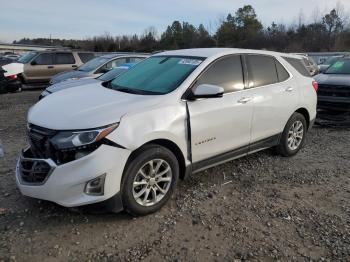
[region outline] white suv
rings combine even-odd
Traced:
[[[28,130],[30,146],[22,152],[16,170],[17,183],[22,194],[36,198],[48,200],[68,207],[85,205],[104,201],[114,211],[126,210],[135,215],[143,215],[156,211],[169,200],[179,179],[183,179],[189,174],[270,147],[275,147],[282,156],[291,156],[297,153],[305,141],[305,137],[316,116],[317,86],[298,56],[264,51],[213,48],[181,50],[158,53],[145,60],[111,82],[95,83],[65,90],[49,96],[32,107],[28,114]]]

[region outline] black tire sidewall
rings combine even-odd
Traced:
[[[123,205],[125,210],[131,214],[137,216],[142,215],[146,215],[155,212],[161,208],[171,197],[176,187],[178,181],[179,175],[179,165],[177,159],[173,153],[169,150],[163,147],[156,145],[149,145],[142,149],[142,151],[128,163],[122,179],[122,183],[121,192]],[[165,196],[156,204],[152,206],[146,207],[142,206],[135,201],[132,191],[133,187],[133,182],[136,175],[140,168],[146,163],[153,159],[162,159],[168,162],[171,168],[172,172],[172,181],[169,190]]]
[[[298,113],[294,113],[288,121],[282,134],[279,147],[279,152],[284,156],[292,156],[296,154],[303,146],[305,142],[307,131],[307,124],[305,118],[302,114]],[[300,121],[303,125],[303,136],[302,141],[300,144],[297,149],[293,150],[290,149],[288,145],[288,133],[291,127],[296,121]]]

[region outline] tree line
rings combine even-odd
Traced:
[[[275,50],[285,52],[309,52],[332,51],[348,51],[350,47],[350,27],[347,21],[347,16],[343,14],[342,8],[338,6],[322,16],[316,10],[313,15],[313,21],[306,23],[301,12],[298,23],[289,25],[273,23],[266,27],[263,26],[254,9],[251,5],[245,5],[221,20],[215,33],[210,33],[208,29],[202,24],[197,27],[187,22],[175,21],[170,25],[159,36],[155,27],[148,27],[141,36],[136,34],[132,35],[112,36],[108,33],[98,36],[91,37],[81,40],[54,39],[40,38],[33,39],[25,38],[13,42],[19,44],[33,44],[61,46],[92,51],[101,52],[133,51],[142,52],[151,52],[159,50],[164,50],[190,48],[201,47],[230,47]]]

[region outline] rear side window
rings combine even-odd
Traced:
[[[305,65],[302,60],[302,59],[293,58],[287,57],[283,57],[288,63],[302,75],[308,77],[310,77],[311,76],[309,71],[307,69]]]
[[[55,64],[74,64],[75,62],[74,55],[73,57],[72,53],[56,53],[56,57]]]
[[[78,55],[80,59],[83,63],[85,63],[94,58],[96,56],[92,53],[78,53]]]
[[[287,80],[290,76],[286,69],[283,67],[279,61],[275,60],[277,73],[278,74],[278,78],[279,82],[282,82]]]
[[[242,71],[241,57],[238,55],[232,55],[234,56],[229,56],[222,58],[210,66],[199,78],[196,83],[195,87],[196,87],[202,84],[208,84],[220,86],[224,88],[225,93],[237,91],[244,89],[243,70]]]
[[[36,64],[39,65],[52,65],[53,63],[53,54],[51,53],[43,53],[39,55],[35,60]]]
[[[273,84],[278,82],[278,77],[275,63],[275,59],[273,57],[261,55],[247,55],[246,58],[247,65],[248,69],[249,79],[249,88],[263,86]]]

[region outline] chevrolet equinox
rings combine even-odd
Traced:
[[[313,124],[316,114],[317,94],[317,83],[312,79],[299,56],[265,51],[212,48],[169,51],[151,56],[112,81],[85,85],[57,92],[38,102],[28,111],[28,133],[30,146],[22,151],[16,170],[16,182],[23,195],[55,202],[66,207],[71,207],[103,202],[115,213],[124,209],[134,215],[145,215],[160,209],[169,199],[174,191],[178,180],[212,166],[274,146],[281,156],[294,156],[304,144],[307,131]]]

